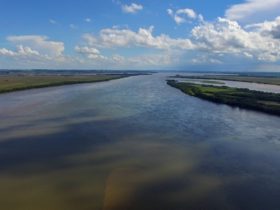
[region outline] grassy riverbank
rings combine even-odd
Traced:
[[[191,79],[210,80],[217,80],[234,81],[243,82],[256,83],[265,84],[276,85],[280,85],[280,77],[274,77],[254,76],[236,75],[211,75],[195,76],[191,76],[177,75],[171,78],[182,78]]]
[[[203,85],[188,83],[178,82],[174,80],[168,80],[167,84],[175,88],[179,89],[183,92],[189,95],[201,98],[212,102],[221,103],[233,106],[259,111],[276,115],[280,116],[280,94],[260,92],[258,91],[254,91],[247,89],[241,89],[222,86],[223,87],[219,87],[208,85]]]
[[[127,77],[127,75],[123,75],[119,74],[121,75],[97,75],[83,76],[75,75],[71,76],[51,75],[46,76],[28,75],[20,75],[4,76],[0,76],[0,93],[12,92],[13,91],[23,90],[37,88],[66,85],[84,83],[88,83],[106,81],[123,78],[123,77]]]

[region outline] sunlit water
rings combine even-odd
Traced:
[[[31,90],[0,95],[0,209],[11,210],[82,210],[86,209],[97,210],[139,210],[230,209],[260,210],[269,209],[280,209],[280,118],[265,114],[212,103],[186,95],[180,91],[167,86],[165,81],[167,74],[154,74],[156,75],[132,77],[103,83],[77,85]]]

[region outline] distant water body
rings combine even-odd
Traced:
[[[209,210],[240,209],[250,210],[279,209],[280,203],[280,118],[265,114],[213,103],[189,96],[176,89],[169,87],[165,81],[169,74],[153,74],[155,75],[140,76],[93,84],[74,85],[15,92],[0,95],[0,206],[4,209],[82,210],[86,209],[123,210],[156,210],[205,209]]]

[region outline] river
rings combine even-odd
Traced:
[[[275,116],[213,103],[183,94],[182,92],[166,85],[167,74],[154,74],[92,84],[73,85],[21,91],[0,95],[0,205],[2,209],[23,210],[82,210],[86,209],[97,210],[155,210],[208,209],[206,210],[243,209],[247,210],[280,209],[280,118]]]

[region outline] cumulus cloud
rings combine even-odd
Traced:
[[[233,20],[237,20],[242,21],[252,17],[256,16],[255,19],[258,16],[262,16],[260,15],[264,12],[266,17],[269,16],[269,13],[279,13],[280,7],[280,0],[247,0],[243,3],[233,5],[228,9],[227,9],[225,14],[226,18]]]
[[[40,53],[38,51],[34,50],[29,47],[24,46],[20,45],[17,47],[18,49],[17,53],[20,55],[25,56],[40,56]]]
[[[81,54],[86,56],[90,59],[105,59],[105,57],[101,55],[99,50],[95,48],[86,46],[80,47],[82,46],[76,46],[75,49],[75,51]]]
[[[198,17],[198,16],[194,10],[187,8],[183,9],[180,9],[176,11],[174,11],[171,9],[167,9],[167,12],[170,17],[172,17],[172,18],[176,23],[177,24],[179,25],[188,21],[189,20],[193,20],[197,18],[198,18]],[[200,15],[199,17],[203,17]]]
[[[49,40],[47,36],[31,35],[23,35],[21,36],[10,36],[6,38],[10,43],[10,44],[14,45],[13,49],[0,48],[0,58],[2,66],[6,64],[10,65],[12,62],[12,67],[15,68],[52,68],[50,67],[60,68],[69,64],[77,63],[76,59],[69,56],[63,55],[64,49],[64,42],[58,42]]]
[[[125,5],[127,4],[120,6],[122,7],[122,11],[125,13],[131,13],[133,14],[138,12],[142,10],[143,8],[144,7],[140,4],[133,3],[129,5]]]
[[[0,48],[0,55],[5,56],[15,56],[16,54],[14,51],[6,49],[7,48]]]
[[[82,52],[88,56],[91,55],[96,58],[99,56],[99,49],[108,48],[114,49],[123,48],[146,48],[159,50],[159,53],[179,51],[185,53],[201,55],[197,58],[192,59],[192,63],[207,62],[213,64],[222,64],[223,57],[233,56],[251,60],[256,59],[257,61],[274,62],[280,60],[280,40],[278,37],[280,17],[274,21],[243,27],[238,22],[223,18],[219,18],[212,22],[200,22],[197,26],[193,28],[189,37],[181,38],[172,38],[165,34],[154,35],[153,31],[153,27],[147,28],[139,28],[138,32],[128,29],[112,28],[102,29],[98,35],[84,34],[83,38],[87,47],[82,49],[77,48],[76,51]],[[152,64],[147,58],[142,57],[146,62]],[[160,60],[155,56],[153,56],[153,61]],[[128,59],[118,59],[123,61]],[[132,62],[132,58],[128,61]]]
[[[75,49],[77,52],[84,54],[93,54],[97,55],[101,53],[100,52],[99,50],[95,48],[83,47],[76,46]]]
[[[200,49],[208,51],[215,54],[228,54],[244,56],[249,57],[254,57],[261,61],[272,62],[276,61],[280,59],[280,40],[273,37],[269,36],[263,34],[258,31],[248,31],[240,26],[236,21],[229,20],[224,18],[218,18],[216,22],[210,23],[205,23],[196,27],[192,30],[193,42],[199,44]]]
[[[57,57],[62,55],[64,51],[64,43],[62,42],[50,41],[47,36],[31,35],[24,35],[20,36],[9,36],[8,35],[7,40],[19,46],[26,46],[38,52],[43,55],[45,55],[51,57]]]
[[[270,21],[266,21],[262,23],[251,24],[244,27],[247,29],[252,30],[261,34],[265,36],[271,36],[276,39],[280,39],[280,16],[275,19],[276,20]]]
[[[275,63],[280,61],[280,16],[273,20],[242,26],[236,21],[225,18],[218,18],[214,21],[210,22],[204,21],[198,21],[197,26],[192,29],[190,33],[183,37],[179,38],[173,38],[166,34],[155,34],[153,26],[136,30],[132,30],[128,28],[114,27],[101,29],[98,34],[84,34],[82,42],[74,48],[76,56],[68,56],[64,55],[64,42],[52,41],[48,37],[36,35],[12,36],[7,37],[7,40],[14,44],[14,49],[0,48],[0,55],[4,61],[8,57],[20,62],[34,61],[48,65],[61,63],[76,66],[89,66],[92,68],[122,68],[126,69],[131,67],[140,69],[145,68],[162,68],[170,66],[190,65],[191,66],[204,64],[217,65],[223,65],[235,59],[240,59],[256,63]],[[134,50],[133,56],[123,55],[117,54],[120,52]],[[204,20],[203,18],[193,14],[192,18]],[[168,14],[173,15],[177,12],[169,9]],[[106,54],[102,54],[103,50]]]
[[[105,29],[101,30],[98,36],[95,36],[90,34],[86,34],[83,36],[87,43],[92,46],[105,48],[130,47],[142,47],[160,49],[170,49],[174,48],[185,49],[192,49],[195,47],[189,39],[175,39],[171,38],[167,35],[163,34],[156,36],[153,35],[153,28],[152,25],[149,29],[141,28],[136,32],[129,29],[123,29],[113,28]]]
[[[77,52],[89,60],[93,61],[95,66],[96,64],[102,65],[103,64],[112,68],[122,68],[126,69],[131,67],[139,69],[146,68],[163,68],[180,62],[181,50],[191,50],[195,47],[189,39],[174,39],[164,34],[159,35],[157,36],[153,35],[153,28],[152,26],[148,28],[139,28],[138,32],[129,29],[111,28],[101,30],[98,35],[86,34],[83,35],[84,45],[75,47],[75,51]],[[140,53],[139,55],[129,56],[124,56],[117,54],[106,56],[102,55],[100,51],[105,48],[107,49],[130,48],[143,48],[154,49],[148,53],[145,50],[145,54]],[[90,61],[84,60],[84,64]]]
[[[16,58],[33,59],[49,59],[49,57],[42,55],[37,51],[27,46],[20,45],[19,44],[13,52],[13,50],[9,50],[5,48],[0,48],[0,56],[4,56],[12,58]]]

